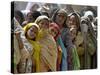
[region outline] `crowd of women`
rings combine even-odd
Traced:
[[[39,9],[35,7],[32,7],[28,13],[26,15],[22,13],[22,12],[18,10],[14,10],[14,16],[12,20],[12,30],[11,34],[13,39],[12,40],[12,49],[11,51],[12,59],[11,63],[12,67],[11,66],[13,74],[14,73],[26,73],[45,72],[63,71],[72,70],[76,70],[93,69],[97,68],[97,19],[93,12],[90,10],[81,12],[81,13],[85,12],[84,13],[82,16],[79,12],[73,12],[67,13],[66,9],[60,8],[54,8],[50,9],[46,4],[45,7],[41,8],[44,10],[43,12],[39,11]]]

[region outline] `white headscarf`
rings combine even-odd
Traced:
[[[90,14],[93,18],[94,16],[94,15],[92,11],[86,11],[84,15],[86,17],[88,17]]]

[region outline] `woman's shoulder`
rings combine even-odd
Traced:
[[[69,34],[70,33],[69,28],[63,28],[62,27],[61,34]]]
[[[76,37],[75,42],[78,46],[79,45],[83,43],[83,37],[81,32],[78,32],[77,36]]]

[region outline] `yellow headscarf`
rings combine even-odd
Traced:
[[[39,40],[44,37],[46,36],[44,35],[48,35],[49,31],[48,33],[48,29],[45,29],[41,28],[38,35],[37,40]],[[43,15],[41,16],[39,16],[35,21],[36,24],[39,24],[42,20],[46,20],[50,21],[50,20],[47,16]]]
[[[36,72],[39,72],[40,70],[40,45],[37,40],[35,41],[28,39],[28,41],[32,44],[33,48],[32,55],[34,63],[35,61],[36,68]],[[33,26],[36,26],[38,28],[38,32],[40,28],[39,27],[36,23],[30,23],[28,24],[24,27],[25,35],[28,30],[29,29]],[[36,37],[37,39],[37,36]]]
[[[25,33],[25,35],[27,31],[33,26],[35,26],[38,30],[39,31],[40,30],[39,26],[35,23],[29,23],[23,28]]]

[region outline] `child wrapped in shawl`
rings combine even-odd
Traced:
[[[43,72],[52,71],[56,71],[56,67],[57,57],[57,48],[56,43],[53,37],[52,36],[51,34],[50,36],[49,29],[49,18],[46,16],[42,16],[44,15],[40,16],[36,19],[35,23],[39,25],[40,29],[38,36],[38,39],[37,39],[41,45],[40,58],[40,71]]]
[[[39,30],[39,26],[37,24],[33,23],[28,23],[24,28],[26,38],[27,38],[30,43],[33,47],[32,54],[31,52],[33,65],[32,72],[40,72],[40,45],[38,41],[36,39],[38,35]]]
[[[73,59],[73,66],[74,70],[76,70],[80,69],[80,63],[78,54],[76,48],[75,44],[74,44],[77,32],[77,29],[73,27],[74,28],[70,28],[71,36],[73,43],[74,47],[72,51]]]
[[[60,71],[66,71],[67,69],[67,60],[66,62],[67,57],[66,53],[66,49],[62,41],[60,33],[60,29],[58,25],[55,23],[51,23],[49,29],[51,34],[54,38],[57,44],[58,48],[58,53],[57,66],[57,70]]]
[[[68,26],[69,30],[70,29],[72,41],[74,45],[75,45],[77,49],[75,51],[77,50],[77,53],[79,57],[80,63],[80,69],[83,67],[84,63],[83,64],[84,61],[83,60],[84,50],[82,46],[83,45],[82,42],[83,44],[83,39],[82,35],[80,31],[80,17],[78,13],[76,12],[72,12],[74,13],[70,13],[68,16],[68,18],[66,22]],[[75,70],[75,65],[74,68]],[[74,49],[75,49],[75,48],[74,47]],[[73,60],[74,60],[74,59],[73,58]],[[73,65],[74,65],[74,64],[73,63]]]
[[[60,71],[60,67],[62,58],[62,50],[60,46],[57,42],[57,40],[60,34],[60,29],[56,23],[51,23],[49,29],[50,33],[54,38],[57,44],[58,51],[57,56],[57,71]]]

